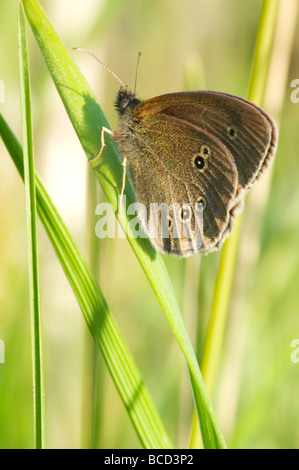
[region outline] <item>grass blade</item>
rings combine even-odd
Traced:
[[[36,185],[37,208],[39,216],[46,230],[79,303],[83,314],[95,342],[99,345],[111,375],[125,405],[142,444],[147,448],[173,448],[146,387],[135,363],[124,341],[99,287],[94,280],[85,262],[37,175],[35,175]],[[0,113],[0,135],[12,158],[22,179],[24,179],[23,156],[21,147]]]
[[[242,218],[242,214],[238,219],[232,235],[226,242],[223,247],[215,290],[211,314],[211,319],[206,340],[206,348],[203,360],[203,374],[209,391],[212,392],[215,374],[220,353],[223,334],[231,288],[240,228]],[[277,0],[265,0],[263,6],[257,38],[256,47],[253,63],[253,67],[248,99],[261,107],[265,84],[271,47],[274,32],[276,13],[278,4]]]
[[[215,288],[209,323],[207,331],[202,363],[202,373],[209,393],[212,394],[214,382],[220,355],[232,283],[242,217],[241,213],[236,223],[232,234],[225,242],[222,250],[219,268]],[[248,97],[249,100],[260,106],[262,102],[266,80],[271,47],[274,33],[276,16],[278,4],[278,0],[264,0],[257,37]],[[196,447],[200,441],[200,437],[197,432],[198,428],[195,419],[194,421],[191,446]]]
[[[36,216],[36,200],[32,132],[31,107],[30,84],[27,50],[27,45],[24,10],[19,2],[18,15],[19,64],[20,80],[21,112],[22,116],[22,128],[24,151],[24,173],[27,225],[29,269],[29,281],[31,320],[32,354],[33,380],[34,421],[35,439],[35,447],[40,449],[45,447],[44,399],[43,386],[43,380],[41,346],[41,330],[40,309],[38,256],[37,239]]]

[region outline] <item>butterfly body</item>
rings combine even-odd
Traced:
[[[198,252],[205,254],[219,249],[231,232],[235,219],[241,208],[243,196],[254,184],[264,172],[273,159],[277,141],[277,131],[275,123],[269,115],[253,103],[229,94],[209,91],[200,91],[173,93],[160,96],[141,102],[125,88],[120,88],[115,104],[120,116],[119,125],[113,135],[122,155],[126,157],[137,201],[146,208],[147,218],[141,210],[139,215],[143,228],[156,248],[160,251],[179,256],[186,256]],[[152,208],[163,204],[171,208],[167,215],[167,231],[158,226],[162,219],[161,215],[153,221],[148,215]],[[180,231],[175,230],[180,224]]]

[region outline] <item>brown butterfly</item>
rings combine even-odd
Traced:
[[[97,158],[102,152],[104,145],[104,133],[109,132],[117,144],[124,159],[124,165],[127,163],[137,201],[140,205],[139,216],[143,228],[156,249],[173,255],[185,257],[197,252],[206,254],[219,249],[232,230],[237,215],[242,207],[242,198],[265,172],[274,158],[278,135],[277,127],[273,119],[263,110],[251,102],[230,94],[212,91],[198,91],[171,93],[141,101],[123,83],[117,96],[115,105],[120,117],[119,124],[115,132],[102,128],[102,146]],[[125,176],[124,172],[122,192],[124,188]]]
[[[120,116],[119,126],[113,134],[122,155],[126,158],[136,196],[136,200],[144,205],[150,215],[152,205],[166,203],[166,207],[174,208],[169,214],[169,234],[163,235],[161,228],[150,226],[152,219],[140,214],[142,224],[154,246],[160,251],[179,256],[186,256],[199,251],[205,254],[219,249],[230,234],[237,215],[241,209],[243,196],[265,172],[274,157],[278,135],[276,125],[272,118],[260,108],[248,101],[238,97],[224,93],[209,91],[197,91],[166,94],[141,102],[127,88],[121,88],[117,94],[116,107]],[[175,221],[177,226],[181,225],[178,237],[174,236]],[[196,207],[198,211],[199,224],[196,224]],[[184,226],[189,224],[189,228],[184,231]]]

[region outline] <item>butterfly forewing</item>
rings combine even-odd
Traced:
[[[260,108],[248,101],[238,97],[224,93],[209,91],[194,91],[169,94],[147,100],[139,105],[142,109],[141,114],[146,115],[151,114],[172,116],[181,121],[194,125],[220,140],[226,147],[235,161],[238,173],[238,192],[240,196],[249,190],[253,184],[270,164],[274,156],[277,140],[277,130],[276,125],[272,118]]]

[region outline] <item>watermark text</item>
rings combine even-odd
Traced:
[[[290,358],[292,363],[295,364],[299,363],[299,339],[293,339],[291,342],[290,347],[294,349],[293,350],[291,353]]]
[[[5,348],[4,341],[2,340],[0,340],[0,363],[4,363],[5,361]]]
[[[130,204],[127,208],[127,217],[129,221],[126,227],[126,233],[132,238],[145,238],[149,237],[153,242],[158,244],[162,242],[167,246],[182,242],[185,250],[189,244],[191,249],[198,251],[202,247],[203,225],[203,198],[198,198],[201,200],[193,205],[190,203],[173,203],[169,204],[163,203],[151,203],[147,205],[137,202]],[[115,220],[113,207],[108,203],[104,202],[96,205],[95,214],[100,217],[95,226],[95,233],[98,238],[124,238],[125,235],[120,226]],[[123,200],[124,207],[126,207],[126,199],[124,195]]]
[[[299,79],[292,79],[290,87],[295,89],[291,92],[290,98],[292,103],[297,104],[299,101]]]
[[[0,79],[0,103],[5,103],[5,90],[4,81]]]

